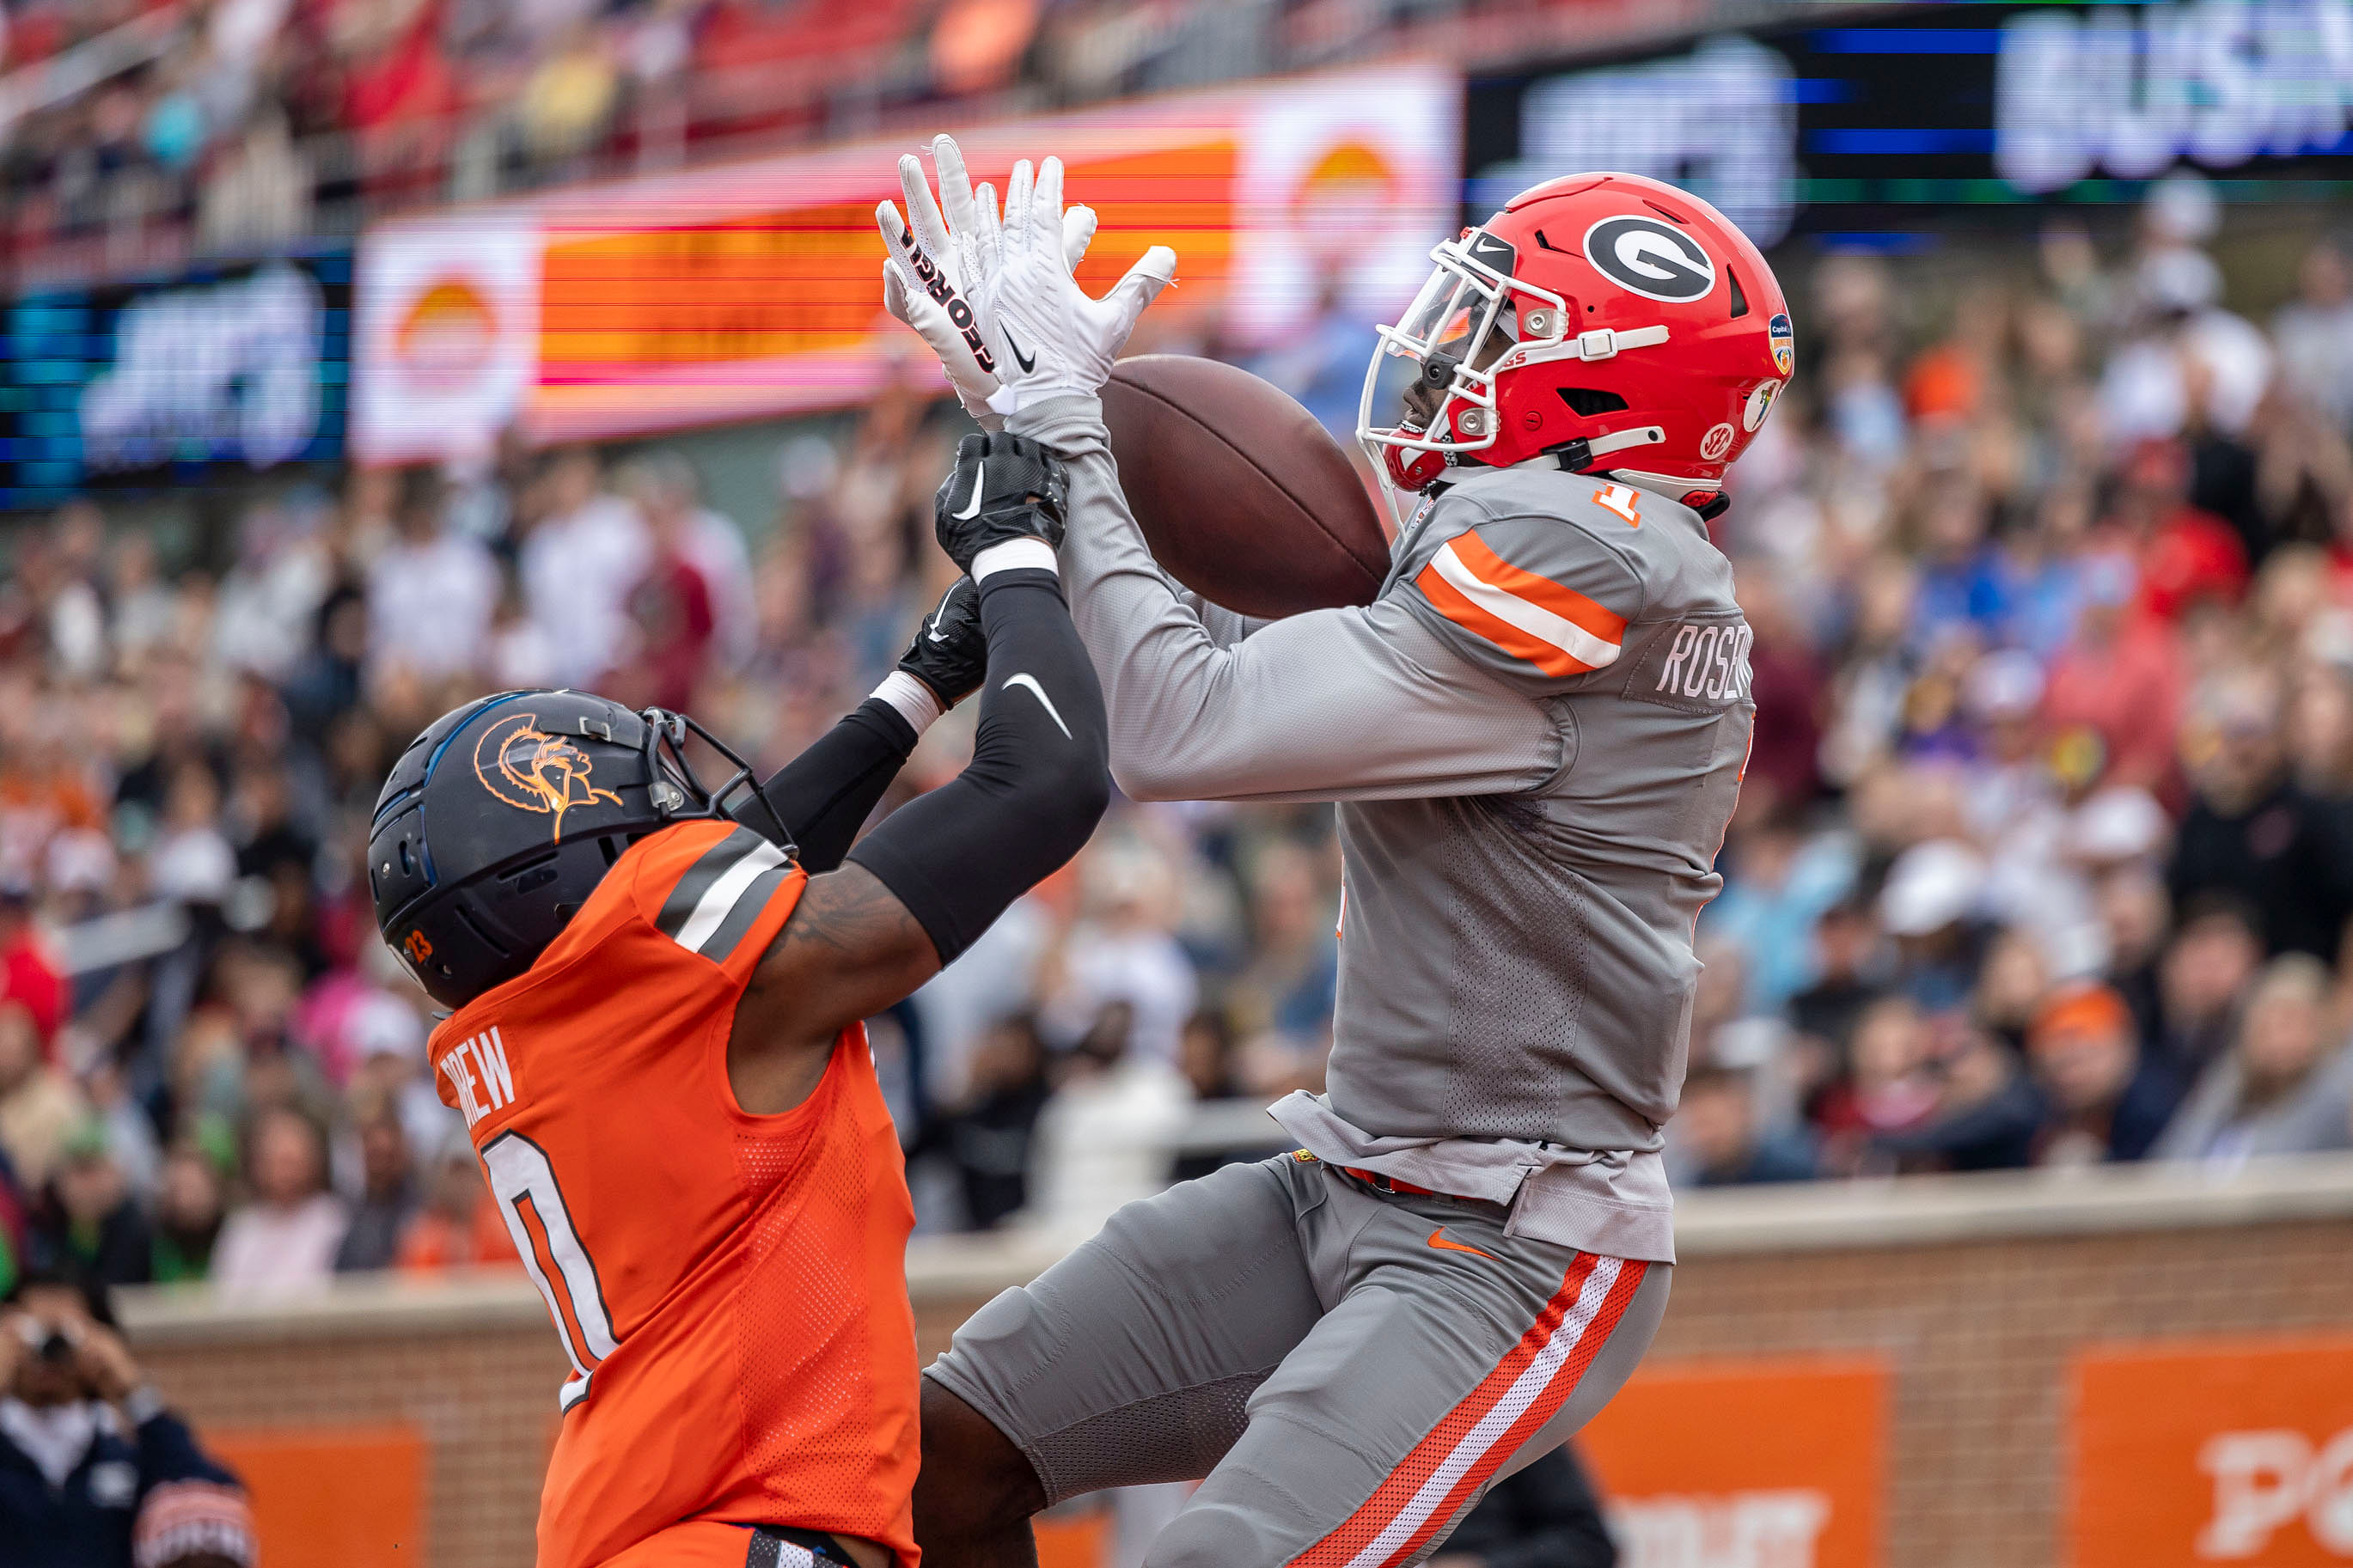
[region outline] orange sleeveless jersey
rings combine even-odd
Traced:
[[[463,1112],[517,1248],[549,1304],[572,1365],[538,1525],[538,1568],[589,1568],[687,1519],[790,1525],[878,1541],[916,1568],[909,1500],[917,1462],[917,1367],[902,1259],[913,1216],[899,1146],[860,1026],[843,1032],[818,1089],[789,1113],[755,1117],[736,1106],[724,1053],[738,997],[805,887],[806,875],[750,829],[698,821],[667,828],[631,847],[532,970],[462,1008],[436,1029],[429,1047],[440,1096]]]

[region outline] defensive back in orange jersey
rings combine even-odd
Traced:
[[[591,1568],[681,1520],[788,1525],[880,1542],[915,1568],[909,1499],[917,1461],[916,1361],[902,1258],[913,1216],[897,1137],[879,1090],[862,1026],[843,1031],[816,1092],[789,1113],[756,1117],[739,1109],[728,1082],[725,1050],[738,998],[797,901],[807,877],[764,837],[723,821],[668,827],[631,847],[531,971],[472,1002],[436,1029],[429,1046],[440,1096],[463,1112],[519,1252],[547,1300],[574,1370],[559,1394],[564,1420],[542,1500],[538,1568]]]

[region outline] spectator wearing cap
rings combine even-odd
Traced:
[[[1907,848],[1892,865],[1879,900],[1880,924],[1896,942],[1899,960],[1896,984],[1925,1010],[1940,1013],[1964,1004],[1979,962],[1979,922],[1988,879],[1986,864],[1974,847],[1958,839],[1933,839]]]
[[[440,1100],[428,1078],[427,1067],[427,1029],[406,997],[376,989],[354,1000],[344,1017],[343,1034],[355,1058],[346,1089],[354,1102],[381,1102],[401,1123],[406,1145],[414,1155],[431,1154],[464,1131],[461,1115]]]
[[[35,1252],[42,1264],[73,1278],[109,1287],[146,1282],[153,1273],[153,1236],[147,1219],[111,1148],[105,1123],[93,1117],[81,1122],[66,1140],[58,1163],[34,1218]]]
[[[2183,1085],[2164,1060],[2141,1050],[2132,1016],[2121,994],[2105,984],[2081,984],[2058,991],[2040,1010],[2028,1035],[2031,1072],[2044,1100],[2044,1114],[2036,1134],[2033,1160],[2037,1165],[2076,1165],[2137,1160],[2146,1157],[2180,1101]]]
[[[2345,1148],[2353,1142],[2348,1110],[2353,1110],[2353,1054],[2330,1028],[2328,973],[2316,958],[2293,952],[2274,960],[2261,973],[2248,999],[2232,1050],[2208,1068],[2153,1150],[2157,1156],[2234,1165],[2250,1157],[2301,1153]]]
[[[279,1106],[259,1113],[250,1134],[249,1176],[253,1198],[228,1215],[214,1253],[210,1279],[224,1297],[259,1300],[281,1300],[320,1288],[331,1278],[333,1259],[348,1224],[343,1204],[326,1188],[324,1142],[315,1123],[299,1111]]]
[[[236,1476],[203,1449],[187,1423],[165,1406],[118,1334],[105,1288],[37,1273],[18,1281],[0,1311],[0,1544],[12,1568],[248,1568],[256,1559],[251,1511]]]

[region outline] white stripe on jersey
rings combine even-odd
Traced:
[[[1440,548],[1430,563],[1443,578],[1480,608],[1520,630],[1556,647],[1589,668],[1598,669],[1614,662],[1620,651],[1620,645],[1599,637],[1552,611],[1478,577],[1456,552],[1451,540]]]
[[[786,863],[786,853],[775,844],[764,839],[757,843],[711,884],[673,939],[683,948],[700,953],[703,946],[723,925],[737,903],[762,874]]]

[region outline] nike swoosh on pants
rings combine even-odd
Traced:
[[[1433,1248],[1470,1254],[1494,1261],[1493,1256],[1479,1248],[1443,1238],[1442,1226],[1431,1232],[1427,1244]]]

